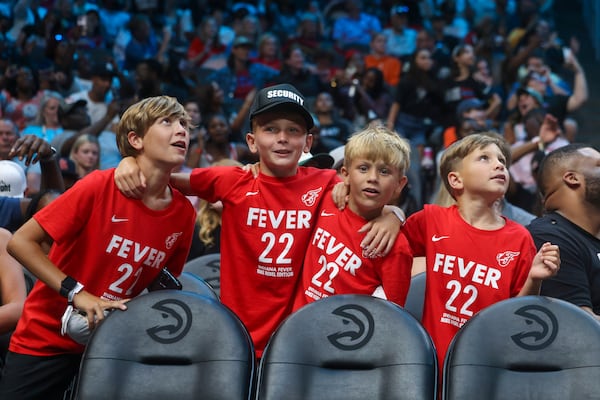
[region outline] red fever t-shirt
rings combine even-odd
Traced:
[[[340,212],[333,202],[332,198],[328,194],[323,202],[305,258],[301,284],[297,290],[294,310],[316,300],[337,294],[365,294],[370,295],[381,285],[388,300],[404,306],[411,280],[412,253],[406,237],[400,233],[391,251],[386,257],[368,258],[363,255],[360,244],[366,234],[357,232],[368,221],[347,208]]]
[[[426,287],[422,323],[431,336],[436,347],[441,368],[447,349],[458,329],[477,312],[499,301],[517,296],[526,281],[536,250],[530,234],[524,227],[510,220],[500,229],[488,231],[478,229],[468,224],[460,215],[457,206],[446,208],[435,205],[425,205],[424,209],[410,216],[402,229],[409,240],[414,256],[426,256]]]
[[[335,171],[300,166],[295,177],[275,178],[261,174],[255,179],[252,174],[237,167],[212,167],[193,170],[190,183],[194,194],[211,202],[218,200],[223,202],[221,241],[221,301],[236,313],[248,329],[254,343],[257,357],[261,357],[264,348],[270,336],[292,309],[294,292],[299,280],[303,260],[307,249],[319,204],[337,181]]]
[[[178,191],[173,190],[173,200],[167,208],[162,210],[150,210],[139,200],[128,199],[117,189],[113,179],[114,169],[92,172],[35,215],[35,219],[55,241],[48,256],[62,271],[84,284],[86,290],[94,295],[113,300],[135,297],[145,289],[165,266],[176,276],[180,274],[187,256],[193,233],[195,211],[189,200]],[[61,318],[67,306],[67,300],[39,280],[26,300],[22,316],[11,339],[10,350],[19,353],[40,356],[83,352],[83,347],[66,336],[60,336]]]

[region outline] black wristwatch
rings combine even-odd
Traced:
[[[68,298],[68,294],[73,290],[76,288],[78,282],[73,278],[71,276],[67,276],[61,283],[61,287],[59,291],[60,295],[66,298]]]

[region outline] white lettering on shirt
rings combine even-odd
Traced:
[[[337,255],[334,262],[345,270],[349,272],[354,276],[356,275],[356,270],[360,268],[362,264],[362,260],[349,248],[339,241],[327,231],[321,228],[317,227],[314,234],[311,244],[324,251],[326,255]]]
[[[121,258],[129,260],[134,263],[142,262],[145,265],[154,268],[161,268],[161,262],[165,260],[166,256],[164,252],[128,239],[122,237],[117,235],[113,235],[105,251],[109,254],[113,254]]]
[[[292,229],[310,229],[310,222],[312,214],[309,210],[280,210],[278,213],[272,210],[250,207],[247,216],[247,225],[253,227],[279,229],[291,230]]]
[[[433,272],[440,272],[446,275],[454,275],[457,270],[459,277],[463,279],[468,278],[473,282],[497,289],[499,289],[498,282],[501,277],[501,271],[495,268],[490,267],[472,261],[468,261],[460,257],[438,253],[436,253],[433,264]]]

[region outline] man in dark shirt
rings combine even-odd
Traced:
[[[539,185],[546,214],[532,222],[528,227],[538,248],[545,242],[549,241],[560,246],[561,266],[557,275],[543,282],[540,294],[565,300],[580,307],[600,321],[600,152],[586,144],[571,144],[555,150],[547,155],[540,164]]]

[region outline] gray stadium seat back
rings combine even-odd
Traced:
[[[192,273],[200,277],[210,285],[220,297],[220,254],[216,254],[209,254],[192,259],[185,263],[183,271]]]
[[[255,356],[252,343],[246,329],[237,317],[221,303],[208,297],[185,291],[161,290],[138,296],[130,301],[126,311],[114,310],[93,332],[82,359],[76,398],[85,400],[104,399],[250,399],[255,365]]]
[[[191,292],[206,296],[218,301],[220,300],[219,297],[213,288],[205,281],[200,277],[190,272],[183,271],[178,278],[182,285],[182,290]]]
[[[284,399],[289,400],[327,400],[401,399],[436,399],[437,369],[435,352],[431,339],[418,321],[402,308],[389,301],[365,295],[336,295],[311,303],[295,312],[282,322],[268,343],[261,360],[257,396],[258,400]]]
[[[422,272],[415,275],[411,278],[411,282],[404,308],[419,321],[423,320],[422,319],[423,308],[425,292],[426,276],[426,272]]]
[[[488,400],[513,399],[541,400],[588,399],[600,399],[600,323],[582,309],[562,300],[539,296],[525,296],[499,302],[479,312],[464,325],[451,343],[446,359],[444,370],[444,398],[448,400],[455,399],[484,399]]]

